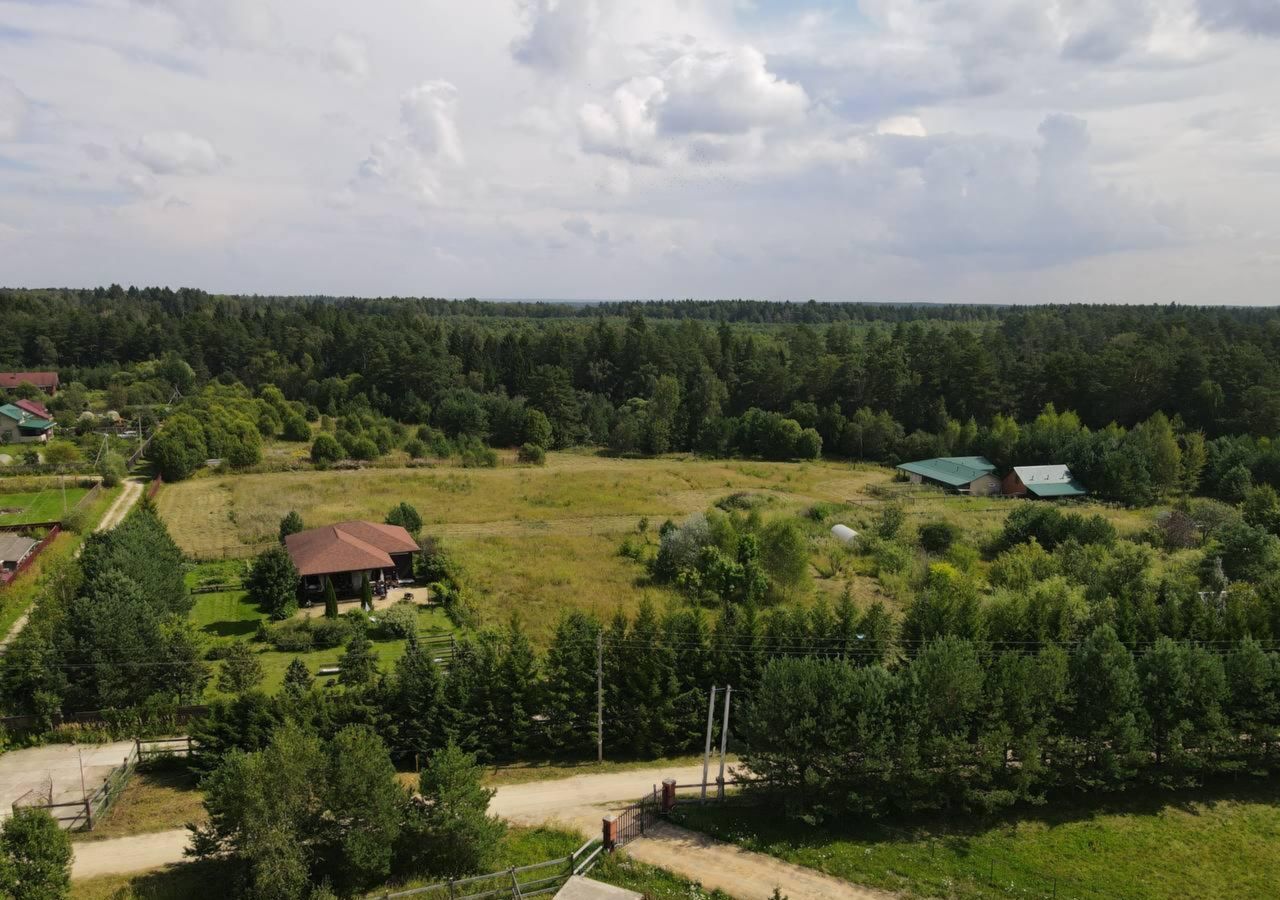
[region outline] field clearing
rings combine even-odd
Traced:
[[[281,516],[296,509],[309,525],[349,519],[381,519],[389,508],[403,499],[421,512],[428,533],[448,532],[449,527],[467,526],[480,533],[561,527],[571,533],[625,530],[643,515],[657,520],[691,514],[730,491],[768,491],[797,506],[820,500],[843,502],[859,492],[869,483],[888,479],[887,469],[857,469],[838,463],[770,463],[674,458],[625,460],[570,453],[552,453],[545,467],[378,469],[351,471],[265,473],[236,476],[204,476],[164,487],[159,496],[159,508],[181,548],[198,558],[249,554],[275,537]]]
[[[658,527],[667,517],[678,521],[739,490],[767,497],[761,512],[767,516],[796,514],[818,502],[840,505],[835,518],[862,532],[872,525],[884,502],[867,493],[868,486],[889,483],[893,474],[887,468],[827,462],[785,463],[669,457],[658,459],[619,459],[579,453],[552,453],[546,467],[374,469],[351,471],[262,473],[236,476],[209,475],[163,487],[158,505],[178,544],[192,557],[243,559],[274,542],[280,517],[294,508],[309,526],[362,517],[378,521],[401,499],[414,504],[425,520],[424,534],[441,537],[463,569],[483,624],[502,625],[517,612],[537,645],[546,645],[561,613],[570,608],[593,612],[606,621],[617,612],[632,613],[646,597],[660,605],[679,596],[673,588],[650,583],[642,566],[618,555],[620,541],[644,518],[649,519],[648,541],[656,544]],[[959,525],[968,543],[980,544],[998,531],[1006,515],[1021,501],[928,494],[903,500],[908,527],[940,519]],[[212,597],[200,600],[200,623],[213,637],[250,636],[261,614],[229,596],[215,613]],[[861,607],[879,599],[896,607],[873,578],[847,570],[832,577],[815,577],[815,595],[835,602],[847,588]],[[1079,503],[1080,511],[1102,513],[1126,533],[1135,532],[1150,521],[1150,512]],[[820,543],[829,523],[812,529]]]
[[[65,511],[69,511],[88,493],[88,489],[80,487],[67,487],[64,494],[60,487],[50,487],[43,490],[32,492],[0,493],[0,525],[17,525],[22,524],[60,521]]]
[[[743,846],[858,883],[899,891],[910,897],[943,897],[970,900],[1003,897],[1157,900],[1181,898],[1273,898],[1280,873],[1280,785],[1258,781],[1166,795],[1137,792],[1092,804],[1063,802],[1044,811],[1006,816],[993,826],[979,827],[931,822],[911,833],[851,821],[818,828],[783,819],[773,809],[729,807],[685,808],[680,814],[690,826]]]

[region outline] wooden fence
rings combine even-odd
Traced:
[[[35,790],[29,791],[12,804],[14,813],[23,808],[45,809],[64,830],[91,830],[116,800],[136,770],[139,760],[139,751],[136,744],[123,759],[122,764],[111,771],[102,785],[91,794],[78,801],[52,802],[50,783],[49,795],[41,796]]]
[[[382,900],[411,897],[433,900],[514,900],[556,893],[571,876],[585,874],[597,863],[602,850],[600,839],[591,839],[569,856],[464,879],[457,879],[405,890],[367,895]]]
[[[24,715],[0,717],[0,728],[8,732],[23,732],[53,728],[66,724],[116,725],[129,715],[128,710],[93,710],[63,714],[55,712],[52,716]],[[210,710],[209,705],[193,705],[179,706],[163,711],[161,715],[166,725],[171,723],[175,726],[184,725],[195,719],[207,715]]]

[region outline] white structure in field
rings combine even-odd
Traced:
[[[838,540],[845,544],[849,544],[858,537],[858,533],[844,524],[836,524],[831,529],[831,534]]]

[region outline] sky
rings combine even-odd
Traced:
[[[0,285],[169,284],[220,292],[562,299],[677,298],[1277,304],[1280,296],[1280,1],[1266,0],[439,0],[0,0]]]

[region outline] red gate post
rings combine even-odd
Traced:
[[[661,809],[664,814],[669,813],[676,807],[676,780],[669,778],[662,781],[662,802]]]
[[[618,818],[615,816],[608,816],[602,819],[602,839],[605,850],[611,852],[616,848],[618,835],[617,832]]]

